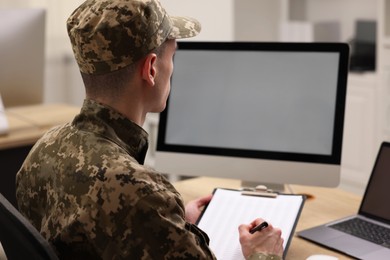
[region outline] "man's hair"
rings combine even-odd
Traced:
[[[113,98],[115,98],[122,93],[122,91],[129,82],[129,81],[134,75],[138,62],[136,62],[122,69],[112,72],[99,75],[94,75],[86,74],[81,72],[81,74],[84,84],[87,96],[87,97],[94,98],[104,96],[110,96]]]
[[[116,71],[103,74],[99,75],[93,75],[87,74],[80,72],[85,86],[87,96],[93,98],[104,96],[108,96],[112,98],[116,98],[120,96],[122,92],[130,82],[133,77],[134,77],[140,62],[138,61],[129,65],[122,69]],[[151,52],[154,53],[160,58],[166,48],[166,41],[160,46]]]

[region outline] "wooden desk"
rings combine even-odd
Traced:
[[[360,204],[361,197],[344,191],[340,189],[313,187],[309,186],[290,185],[294,193],[301,193],[313,195],[314,197],[306,201],[296,229],[298,231],[356,213]],[[185,202],[189,201],[212,192],[215,187],[232,188],[240,188],[240,180],[222,179],[203,177],[175,182],[174,185],[182,195]],[[322,254],[335,256],[341,259],[350,259],[349,257],[327,249],[295,236],[292,241],[288,250],[287,259],[305,259],[311,255],[316,254]]]
[[[44,104],[40,105],[35,105],[29,106],[8,108],[5,110],[7,119],[9,124],[9,134],[0,137],[0,150],[34,144],[46,131],[52,127],[72,120],[75,115],[79,113],[80,109],[79,107],[72,106],[61,104]]]
[[[0,191],[12,204],[16,206],[15,189],[15,176],[26,156],[33,145],[47,130],[56,125],[71,121],[75,115],[79,113],[80,108],[62,104],[45,104],[29,106],[9,108],[5,110],[7,119],[9,124],[9,133],[5,135],[0,136],[0,158],[1,172]]]

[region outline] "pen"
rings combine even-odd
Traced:
[[[249,230],[251,231],[248,231],[252,234],[258,231],[260,231],[265,228],[268,227],[268,223],[265,221],[260,224]]]

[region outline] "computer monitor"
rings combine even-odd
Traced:
[[[0,9],[0,91],[5,107],[43,103],[44,80],[44,45],[45,39],[44,35],[45,29],[45,9]]]
[[[155,168],[160,171],[184,176],[208,176],[239,179],[248,182],[275,184],[297,184],[333,187],[339,184],[340,174],[349,49],[348,44],[338,43],[267,43],[245,42],[179,42],[177,51],[174,58],[174,71],[171,81],[171,91],[167,107],[160,115]]]

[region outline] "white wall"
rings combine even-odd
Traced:
[[[226,41],[233,40],[234,33],[233,0],[164,0],[160,0],[167,11],[170,15],[189,16],[196,18],[202,25],[202,32],[192,40],[201,41]]]
[[[283,6],[281,1],[271,0],[234,0],[234,39],[238,41],[279,41],[279,27],[280,23],[283,18]]]

